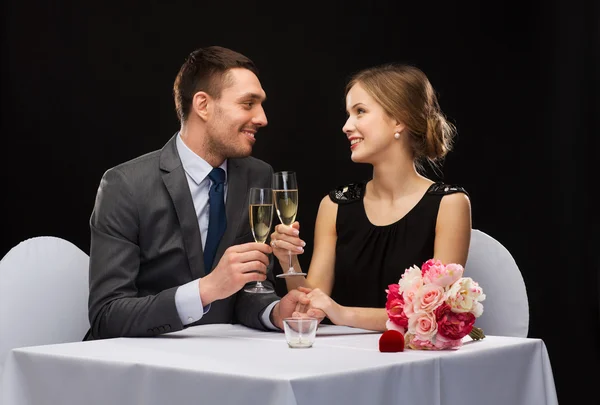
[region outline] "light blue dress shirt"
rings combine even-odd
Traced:
[[[209,190],[212,182],[208,176],[213,167],[207,162],[192,151],[183,141],[178,133],[176,140],[176,145],[186,176],[199,224],[203,249],[208,231],[209,213]],[[199,288],[199,280],[197,279],[178,287],[176,291],[175,298],[176,309],[183,325],[187,325],[197,321],[210,310],[210,303],[205,309],[202,303]],[[269,319],[272,309],[278,301],[274,301],[263,312],[261,320],[266,327],[272,329],[277,329]],[[224,188],[226,202],[228,189],[227,172],[227,159],[220,167],[226,172],[226,178]]]

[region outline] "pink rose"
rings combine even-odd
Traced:
[[[452,263],[445,266],[438,260],[434,264],[430,264],[427,268],[427,272],[423,274],[423,279],[425,284],[434,284],[444,288],[449,286],[461,278],[464,271],[463,267],[459,264]]]
[[[407,328],[408,324],[408,318],[404,312],[404,305],[405,305],[403,297],[399,293],[399,288],[398,284],[392,284],[388,286],[387,294],[386,311],[388,315],[389,320],[395,324],[402,328]]]
[[[434,313],[420,312],[416,312],[409,318],[408,327],[408,331],[413,334],[415,334],[418,339],[423,340],[431,340],[437,332],[437,324],[436,319]]]
[[[444,302],[445,297],[443,288],[437,285],[431,284],[424,284],[416,293],[414,297],[413,306],[415,312],[432,312],[440,305]]]
[[[434,350],[435,346],[430,340],[426,339],[421,339],[413,334],[408,333],[404,335],[405,339],[405,346],[415,350]]]
[[[416,292],[416,290],[412,290],[404,293],[403,296],[405,304],[404,305],[404,312],[406,316],[410,318],[414,313],[414,304]]]
[[[387,294],[389,299],[390,295],[396,297],[400,295],[399,290],[399,285],[397,284],[390,284],[389,286],[388,284],[388,289],[386,291]]]
[[[465,312],[457,313],[453,312],[451,308],[448,304],[445,303],[438,307],[435,312],[435,316],[437,320],[437,325],[438,337],[441,336],[449,340],[458,340],[470,333],[475,321],[475,316],[471,313]]]
[[[443,266],[442,262],[439,260],[433,259],[429,259],[424,263],[422,264],[421,269],[422,275],[425,276],[429,271],[432,266]]]
[[[462,339],[454,339],[456,340],[447,339],[439,334],[439,331],[436,336],[435,343],[434,347],[435,345],[436,350],[458,349],[458,348],[462,346]]]

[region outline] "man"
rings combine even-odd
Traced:
[[[250,156],[259,129],[268,123],[262,104],[266,97],[259,80],[256,67],[250,59],[229,49],[214,46],[193,51],[179,70],[174,86],[175,105],[182,126],[163,148],[112,168],[102,176],[90,222],[91,234],[89,316],[91,328],[84,340],[129,336],[153,336],[182,329],[190,325],[238,322],[256,329],[282,329],[282,318],[291,316],[298,304],[309,303],[303,292],[293,291],[281,299],[274,294],[254,294],[244,292],[242,287],[247,283],[266,279],[271,246],[254,242],[248,221],[247,192],[252,187],[270,187],[273,169],[270,165]]]

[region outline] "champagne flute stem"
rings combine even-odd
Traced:
[[[289,264],[288,271],[289,273],[293,273],[295,271],[293,267],[292,260],[292,255],[291,251],[292,250],[288,251],[289,257]]]

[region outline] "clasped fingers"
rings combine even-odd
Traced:
[[[316,288],[306,293],[306,297],[310,300],[310,306],[306,313],[310,316],[321,318],[326,315],[334,324],[341,324],[342,320],[342,307],[338,304],[328,295],[318,288]]]

